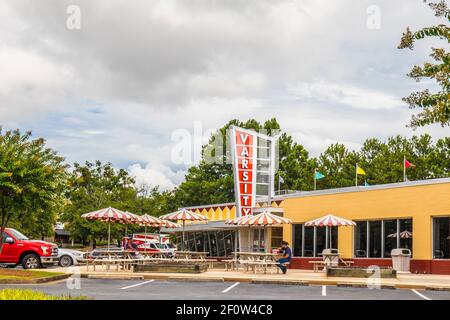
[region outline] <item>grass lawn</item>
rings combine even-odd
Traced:
[[[57,272],[38,271],[32,270],[22,270],[8,269],[4,269],[0,268],[0,279],[29,279],[29,280],[48,277],[52,276],[61,275],[65,273]]]
[[[86,300],[86,297],[82,296],[75,297],[67,296],[58,296],[46,294],[41,292],[28,289],[4,289],[0,291],[0,300]]]

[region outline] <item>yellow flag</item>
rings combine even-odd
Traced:
[[[365,171],[357,165],[356,168],[356,173],[360,175],[366,175]]]

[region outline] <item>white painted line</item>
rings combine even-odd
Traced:
[[[422,294],[415,289],[411,289],[413,292],[422,298],[426,300],[432,300],[432,299]]]
[[[155,279],[151,280],[140,283],[128,286],[121,288],[121,290],[124,290],[135,287],[149,283],[156,281],[154,280]]]
[[[240,283],[238,282],[235,283],[224,290],[223,289],[222,293],[225,293],[229,291],[235,287]]]
[[[324,284],[322,287],[322,296],[326,296],[327,294],[326,290],[326,286]]]

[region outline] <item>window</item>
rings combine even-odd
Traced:
[[[320,256],[323,250],[331,247],[333,248],[337,248],[338,240],[338,234],[337,227],[306,227],[302,224],[293,224],[293,250],[294,256],[312,257],[316,257]]]
[[[304,227],[304,237],[303,241],[304,245],[303,250],[303,255],[301,256],[308,257],[314,257],[314,227]]]
[[[391,219],[387,220],[358,221],[355,230],[355,235],[354,239],[355,243],[355,247],[354,257],[380,258],[390,258],[392,249],[399,248],[406,248],[412,250],[412,219]]]
[[[327,247],[326,242],[326,236],[327,228],[321,227],[320,228],[316,228],[316,249],[315,247],[316,256],[321,256],[322,251]]]
[[[382,225],[381,221],[370,221],[369,224],[369,257],[377,257],[381,258],[382,257],[381,246],[382,232],[381,225]]]
[[[444,217],[440,218],[433,218],[433,259],[450,259],[450,217]]]
[[[399,230],[400,234],[399,238],[400,244],[399,243],[400,248],[403,248],[412,249],[412,219],[402,219],[404,220],[399,220]]]
[[[355,257],[367,257],[367,221],[359,221],[356,223],[355,242]]]
[[[259,228],[257,229],[251,230],[252,244],[252,251],[257,252],[263,252],[264,250],[264,236],[263,229]]]
[[[271,242],[272,247],[277,248],[281,247],[281,243],[283,238],[283,228],[281,227],[272,227]]]
[[[303,225],[301,224],[294,224],[293,227],[293,252],[294,256],[302,256],[302,238],[303,234],[302,229],[303,231]]]
[[[384,240],[384,256],[387,257],[391,257],[391,253],[392,249],[394,249],[398,247],[397,241],[398,239],[397,235],[398,227],[397,220],[385,220],[384,223],[384,229],[385,233]]]

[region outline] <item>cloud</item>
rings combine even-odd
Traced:
[[[35,135],[45,137],[51,146],[67,157],[67,162],[91,160],[111,161],[116,167],[129,168],[140,180],[158,184],[167,188],[180,183],[188,167],[198,159],[198,150],[194,148],[189,165],[175,163],[170,154],[176,143],[171,138],[173,132],[182,128],[193,134],[196,123],[201,123],[202,132],[222,126],[231,119],[237,118],[244,121],[252,117],[262,122],[276,116],[283,128],[317,156],[328,143],[339,141],[356,148],[368,137],[384,138],[396,134],[412,135],[412,131],[404,127],[412,111],[402,104],[401,98],[418,89],[418,84],[404,76],[412,66],[427,60],[430,46],[440,44],[439,40],[418,44],[413,52],[396,50],[400,35],[409,24],[413,28],[435,24],[437,20],[421,1],[399,0],[352,1],[300,0],[197,1],[153,0],[80,0],[42,1],[6,0],[0,3],[0,124],[8,128],[32,129]],[[81,10],[81,30],[66,29],[67,5],[78,5]],[[368,5],[378,5],[381,11],[381,30],[367,29]],[[449,134],[436,126],[419,129],[416,133],[429,132],[436,138]]]
[[[154,187],[159,186],[161,190],[169,190],[175,187],[175,182],[180,183],[182,178],[184,174],[181,175],[177,173],[172,171],[168,168],[159,166],[154,168],[148,163],[144,168],[139,164],[135,164],[128,167],[128,170],[131,176],[135,177],[136,185],[140,186],[144,184]]]
[[[287,91],[293,95],[297,99],[301,101],[315,101],[329,103],[335,105],[341,105],[348,106],[359,109],[370,109],[374,110],[391,109],[406,106],[395,96],[379,91],[375,91],[353,85],[346,84],[332,83],[325,81],[318,81],[310,83],[303,82],[293,85],[288,84]]]

